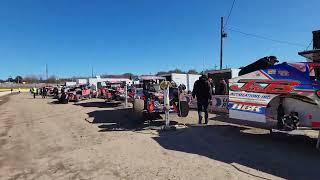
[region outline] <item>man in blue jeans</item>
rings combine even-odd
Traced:
[[[194,84],[194,86],[192,94],[193,98],[197,97],[197,104],[199,120],[199,124],[201,124],[203,119],[202,112],[204,112],[205,116],[205,124],[209,123],[208,122],[208,106],[212,96],[212,92],[210,84],[206,75],[203,75],[199,77],[199,81],[198,79]]]

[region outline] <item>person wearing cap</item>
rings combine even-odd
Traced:
[[[194,86],[192,94],[193,98],[197,98],[197,105],[199,120],[199,124],[202,124],[202,118],[203,120],[202,112],[204,112],[205,116],[205,124],[209,123],[208,122],[208,106],[212,96],[212,92],[210,84],[206,75],[203,75],[199,77],[199,81],[198,79],[194,84]]]

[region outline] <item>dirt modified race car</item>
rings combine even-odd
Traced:
[[[184,91],[186,89],[181,86],[177,87],[166,81],[164,77],[152,76],[143,76],[139,78],[142,86],[142,88],[135,88],[135,96],[133,102],[133,112],[136,118],[143,121],[157,119],[159,116],[159,114],[165,113],[166,110],[169,110],[171,112],[177,112],[179,116],[186,117],[189,111],[189,108]],[[164,95],[164,90],[166,86],[170,86],[169,90],[170,108],[171,109],[166,109]]]
[[[119,102],[125,100],[125,90],[126,82],[120,81],[108,81],[103,83],[105,84],[99,88],[98,91],[98,97],[106,100],[106,102]]]
[[[277,129],[283,131],[291,131],[297,129],[320,129],[320,115],[319,111],[320,105],[320,62],[308,62],[290,63],[284,62],[276,65],[276,61],[270,63],[270,57],[265,57],[252,64],[245,67],[239,72],[240,76],[229,79],[229,95],[224,95],[213,96],[213,102],[214,106],[220,106],[220,110],[224,108],[229,115],[229,118],[224,118],[221,120],[227,120],[234,123],[243,124],[266,129]],[[214,99],[220,99],[219,101]]]
[[[91,90],[86,86],[84,85],[80,85],[82,86],[70,88],[66,94],[67,94],[67,97],[68,101],[78,102],[79,101],[85,99],[90,99],[92,94],[91,95]]]

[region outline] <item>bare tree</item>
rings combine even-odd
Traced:
[[[159,76],[169,73],[166,71],[160,71],[155,74],[158,76]]]
[[[38,83],[39,82],[39,78],[35,75],[29,75],[24,77],[24,81],[27,83]]]
[[[56,79],[57,79],[55,75],[52,75],[49,77],[48,78],[46,81],[46,83],[56,83]]]
[[[176,69],[168,71],[168,73],[186,73],[180,69],[176,68]]]
[[[195,69],[191,69],[186,73],[191,74],[199,74]]]

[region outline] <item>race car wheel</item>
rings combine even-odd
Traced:
[[[81,100],[81,96],[77,94],[75,97],[75,102],[79,102]]]
[[[187,117],[189,112],[189,106],[187,101],[180,101],[180,104],[179,102],[177,106],[178,112],[178,116],[181,117]]]
[[[145,118],[144,111],[143,113],[144,107],[144,100],[138,99],[134,99],[132,112],[134,120],[141,123],[144,122]]]

